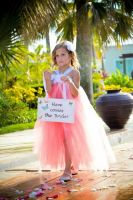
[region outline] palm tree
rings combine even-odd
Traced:
[[[41,0],[19,0],[7,1],[5,0],[2,4],[0,8],[0,69],[4,69],[9,70],[8,65],[8,63],[12,62],[12,60],[18,56],[18,52],[13,50],[16,49],[17,46],[18,50],[23,43],[28,45],[29,44],[36,39],[40,38],[42,33],[45,35],[48,35],[49,25],[52,21],[54,21],[60,8],[65,6],[64,2],[61,0],[45,0],[47,1]],[[21,40],[21,45],[20,43]]]
[[[71,16],[76,18],[76,22],[69,21],[69,28],[66,35],[67,39],[69,38],[72,40],[74,33],[72,27],[72,23],[76,27],[77,43],[76,47],[79,60],[81,64],[81,68],[82,82],[92,103],[92,76],[91,67],[92,49],[93,33],[97,32],[100,41],[109,42],[110,38],[114,38],[117,42],[121,39],[126,39],[132,36],[133,30],[132,19],[133,7],[133,3],[129,0],[111,0],[113,1],[101,0],[102,1],[94,0],[91,1],[87,0],[74,0],[70,2],[73,4],[72,14]],[[56,0],[28,0],[30,1],[22,0],[15,0],[8,3],[5,0],[5,5],[0,7],[0,30],[5,23],[3,34],[0,38],[0,46],[2,50],[6,47],[2,43],[4,36],[8,39],[11,39],[11,37],[16,35],[23,36],[24,40],[33,40],[37,38],[38,34],[49,28],[49,24],[60,17],[60,13],[64,12],[64,7],[69,14],[70,1]],[[7,44],[11,44],[10,40],[7,40]],[[7,26],[9,31],[5,33],[6,28]],[[70,34],[72,37],[70,38]]]
[[[57,29],[60,33],[58,40],[61,38],[73,40],[74,36],[74,32],[76,32],[77,38],[76,36],[77,42],[77,51],[81,66],[81,80],[82,84],[86,91],[91,101],[92,101],[92,72],[91,66],[92,60],[92,56],[93,38],[97,36],[97,39],[101,45],[109,43],[111,38],[117,42],[117,43],[130,37],[132,37],[133,29],[133,21],[132,17],[133,9],[133,3],[130,1],[100,1],[74,0],[73,3],[73,7],[71,2],[69,5],[69,15],[66,16],[64,11],[64,18],[61,16],[62,21],[58,20],[58,24]],[[69,25],[71,21],[71,25]],[[75,24],[76,21],[76,26]]]

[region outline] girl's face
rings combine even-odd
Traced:
[[[71,66],[71,56],[65,48],[60,48],[56,50],[56,52],[55,59],[58,66],[59,67],[66,67]]]

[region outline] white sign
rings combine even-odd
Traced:
[[[74,123],[74,109],[75,105],[73,100],[69,99],[64,99],[46,98],[38,98],[38,117],[37,115],[38,120],[40,120],[52,122],[61,122],[70,123]]]

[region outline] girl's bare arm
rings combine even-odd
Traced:
[[[45,71],[44,74],[44,76],[46,84],[46,91],[49,93],[51,90],[52,85],[51,80],[51,73],[49,71]]]
[[[69,84],[71,93],[74,97],[78,96],[78,92],[80,84],[80,75],[79,71],[75,70],[74,69],[71,75],[72,76],[64,76],[61,78],[63,81],[67,81]]]

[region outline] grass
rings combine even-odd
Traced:
[[[3,134],[10,133],[18,131],[27,130],[25,129],[30,129],[34,128],[34,126],[35,122],[32,122],[28,123],[16,124],[5,126],[6,127],[1,127],[0,130],[0,135]]]

